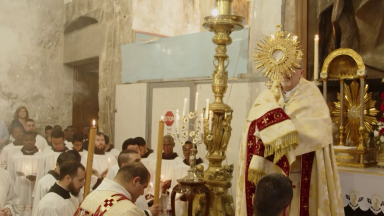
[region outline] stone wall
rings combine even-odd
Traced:
[[[28,108],[30,115],[36,122],[38,131],[43,134],[44,128],[48,123],[49,125],[59,124],[65,127],[71,124],[72,120],[72,71],[69,67],[62,65],[63,51],[63,44],[64,4],[62,0],[20,0],[16,1],[0,1],[0,75],[0,118],[3,118],[8,125],[12,121],[12,117],[17,107],[22,105]]]

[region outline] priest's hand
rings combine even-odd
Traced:
[[[0,216],[12,216],[12,214],[9,208],[4,208],[0,209]]]
[[[163,182],[162,189],[162,194],[166,194],[167,189],[170,188],[171,184],[171,180],[167,180]]]
[[[99,178],[103,178],[104,179],[105,178],[107,174],[109,169],[108,168],[100,174]]]
[[[162,207],[158,204],[155,204],[148,208],[149,211],[151,212],[152,216],[158,216],[160,212],[161,208]]]

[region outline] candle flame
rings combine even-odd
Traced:
[[[219,13],[218,9],[216,8],[212,10],[212,14],[213,16],[217,16]]]
[[[319,36],[317,35],[315,35],[315,39],[319,39]]]
[[[94,119],[92,122],[93,126],[95,126],[96,122]]]
[[[209,102],[209,99],[208,99],[205,101]]]
[[[161,116],[161,120],[164,120],[164,116]]]
[[[164,175],[162,173],[161,175],[161,179],[164,179]]]
[[[201,118],[203,118],[203,114],[201,112]]]
[[[177,108],[176,112],[178,113],[179,111]]]
[[[196,96],[198,96],[198,92],[196,92]]]
[[[293,36],[293,40],[296,41],[297,40],[297,36]]]
[[[187,98],[185,98],[184,100],[186,103],[187,99]]]
[[[26,166],[26,169],[28,169],[28,166]]]
[[[108,162],[110,163],[110,158],[108,158]]]
[[[153,183],[151,182],[150,181],[150,186],[153,187]]]

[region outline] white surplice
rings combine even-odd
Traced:
[[[22,145],[15,145],[12,143],[4,147],[0,154],[0,167],[7,169],[7,164],[8,164],[10,159],[14,153],[18,152],[24,146]]]
[[[32,214],[32,210],[33,198],[32,198],[35,181],[31,181],[25,177],[31,175],[36,175],[40,168],[39,163],[43,155],[41,152],[38,152],[33,155],[25,155],[20,151],[13,155],[8,166],[11,179],[15,182],[15,186],[17,194],[19,194],[20,200],[18,207],[21,216],[29,216]]]
[[[55,183],[57,180],[54,176],[48,173],[43,177],[36,183],[33,195],[33,208],[32,215],[34,216],[38,216],[37,213],[37,207],[41,199],[47,194],[50,189]]]
[[[36,142],[35,144],[37,148],[43,152],[45,149],[50,148],[51,148],[48,144],[48,143],[45,138],[38,134],[37,134],[36,138]]]
[[[107,179],[113,180],[117,174],[118,170],[120,169],[118,164],[113,165],[112,167],[110,167],[106,176]]]
[[[121,151],[120,151],[115,148],[114,148],[112,149],[111,150],[111,151],[105,153],[108,154],[113,155],[117,161],[119,155]]]
[[[60,195],[54,192],[49,192],[42,198],[37,207],[36,214],[39,216],[72,216],[75,212],[77,208],[79,205],[79,200],[75,197],[69,194],[70,198],[64,198]]]
[[[113,216],[117,215],[122,216],[146,216],[144,212],[140,209],[131,201],[132,197],[129,192],[120,185],[115,182],[108,179],[104,179],[102,183],[100,184],[98,188],[88,195],[81,204],[80,208],[90,213],[90,215],[95,213],[99,206],[104,204],[104,200],[109,199],[112,195],[117,194],[122,194],[130,200],[122,200],[118,202],[104,213],[104,216]],[[80,213],[75,216],[81,215]]]
[[[41,168],[38,173],[37,177],[37,181],[41,179],[44,175],[48,173],[49,170],[51,170],[55,169],[56,165],[57,159],[62,152],[54,152],[51,147],[50,149],[45,149],[43,153],[43,157],[41,158],[40,165]]]
[[[73,143],[69,141],[65,140],[64,142],[65,146],[69,149],[73,149]]]
[[[94,154],[93,159],[93,166],[92,168],[94,169],[100,174],[117,163],[117,161],[114,156],[113,156],[109,154],[102,155]],[[83,157],[81,163],[86,166],[87,162],[88,155],[87,155]]]
[[[7,171],[2,168],[0,168],[0,192],[1,190],[0,197],[0,208],[8,208],[12,214],[14,216],[18,216],[19,214],[17,206],[18,206],[19,202],[19,198],[16,192],[13,181],[12,180],[8,171]]]

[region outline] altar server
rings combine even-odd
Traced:
[[[47,140],[42,136],[36,133],[36,147],[42,151],[45,149],[51,147],[48,144]],[[27,119],[25,123],[25,131],[29,131],[36,132],[35,129],[36,129],[35,125],[35,121],[32,119]]]
[[[4,147],[0,155],[0,166],[5,169],[7,169],[7,166],[8,162],[14,153],[18,152],[23,146],[22,138],[23,136],[24,130],[22,127],[16,126],[12,129],[11,135],[12,133],[12,136],[15,140],[10,144]]]
[[[60,170],[60,174],[59,181],[52,186],[49,191],[43,198],[39,203],[37,207],[37,215],[46,216],[72,216],[75,212],[79,204],[79,200],[76,198],[84,185],[85,179],[85,167],[79,162],[71,160],[73,161],[64,162]]]
[[[134,138],[139,146],[140,148],[140,152],[141,158],[155,157],[155,154],[151,154],[155,152],[151,149],[147,148],[147,145],[145,139],[141,137],[137,137],[135,138]]]
[[[32,194],[35,183],[36,178],[36,174],[39,169],[39,162],[42,156],[42,154],[39,150],[35,145],[36,139],[36,133],[31,131],[26,131],[23,136],[23,146],[20,151],[16,153],[11,157],[8,169],[12,180],[15,184],[16,192],[20,197],[20,201],[18,207],[21,216],[28,216],[32,214],[32,205],[33,203]]]
[[[0,215],[7,215],[18,216],[19,214],[17,206],[18,206],[19,202],[19,198],[15,190],[14,184],[12,180],[11,179],[9,172],[0,167]]]
[[[65,131],[66,131],[65,136],[65,140],[64,142],[67,148],[72,149],[73,145],[74,131],[74,127],[72,126],[68,126]]]
[[[73,145],[72,149],[77,151],[82,157],[87,155],[88,153],[88,151],[84,149],[83,148],[83,136],[80,134],[75,134],[73,137]]]
[[[113,147],[115,146],[112,144],[111,143],[108,136],[106,135],[104,135],[105,143],[105,153],[114,156],[117,161],[117,159],[120,153],[120,151]]]

